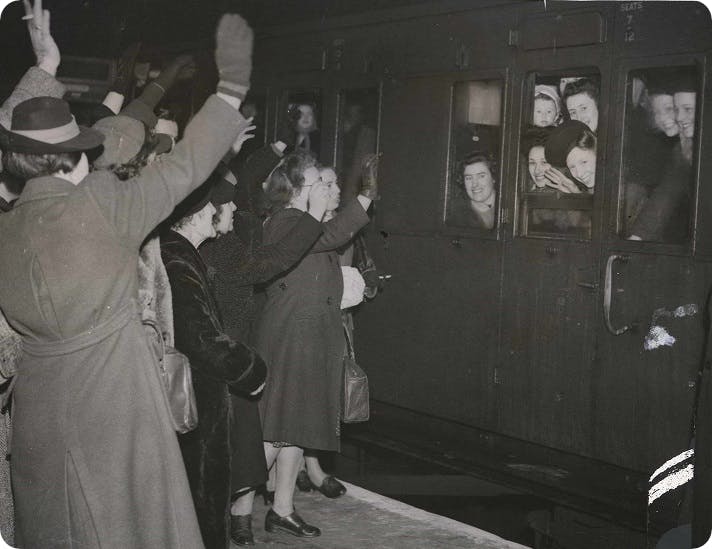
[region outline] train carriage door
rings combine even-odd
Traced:
[[[501,232],[500,198],[503,175],[500,170],[506,117],[507,73],[504,69],[487,71],[416,76],[384,81],[380,149],[383,154],[378,178],[384,181],[376,217],[382,243],[382,268],[393,276],[384,291],[356,315],[358,359],[365,364],[384,365],[368,371],[376,400],[485,428],[492,428],[491,367],[497,354],[498,302],[500,292]],[[359,346],[359,341],[379,341],[378,345]]]
[[[510,161],[516,168],[509,201],[512,223],[504,248],[501,347],[493,379],[497,393],[498,430],[509,435],[582,455],[593,455],[591,382],[596,365],[596,325],[599,314],[599,269],[601,214],[604,198],[604,161],[600,144],[605,141],[608,63],[604,46],[596,43],[604,39],[602,16],[597,11],[564,15],[548,14],[525,20],[520,29],[517,81],[519,129],[513,133]]]
[[[709,267],[697,258],[700,248],[711,244],[696,213],[707,210],[697,199],[703,194],[700,160],[705,58],[701,56],[669,56],[622,61],[619,65],[615,90],[618,105],[609,146],[611,192],[608,228],[603,249],[606,259],[602,275],[605,290],[601,300],[605,318],[600,328],[599,345],[600,362],[593,390],[596,398],[595,443],[602,458],[625,466],[651,472],[689,448],[696,379],[704,346],[704,315],[709,288]],[[682,494],[682,489],[652,501],[650,518],[654,530],[676,520],[677,503],[667,504]]]

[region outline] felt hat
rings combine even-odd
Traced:
[[[104,150],[101,156],[94,161],[94,167],[103,169],[124,164],[133,159],[140,151],[145,141],[146,131],[142,122],[131,117],[122,114],[103,118],[96,122],[93,127],[105,136],[104,145]]]
[[[553,127],[545,127],[529,126],[522,135],[521,140],[521,153],[526,157],[532,147],[539,146],[543,147],[551,134],[556,129]]]
[[[691,67],[677,67],[672,71],[670,87],[673,93],[680,92],[698,92],[699,86],[695,69]]]
[[[79,126],[70,111],[68,103],[61,99],[50,97],[35,97],[19,103],[13,110],[11,125],[9,130],[0,125],[0,141],[4,150],[29,154],[45,154],[88,151],[102,145],[104,135],[93,129]]]
[[[545,143],[545,155],[547,162],[555,166],[560,167],[566,166],[566,159],[569,153],[574,147],[579,138],[586,132],[591,132],[585,123],[575,120],[567,120],[559,126],[553,129]]]

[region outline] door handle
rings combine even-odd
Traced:
[[[629,258],[628,256],[616,254],[613,254],[608,257],[606,267],[604,293],[603,310],[604,308],[604,318],[606,326],[609,332],[614,335],[621,335],[630,329],[630,326],[626,325],[616,329],[611,322],[610,315],[612,296],[612,272],[613,266],[616,261],[627,262]]]

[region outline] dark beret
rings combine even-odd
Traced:
[[[568,120],[552,130],[545,143],[545,155],[547,162],[555,166],[560,167],[566,166],[566,159],[568,154],[575,145],[579,138],[588,130],[588,126],[582,122],[574,120]]]

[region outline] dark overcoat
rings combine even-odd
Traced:
[[[217,239],[204,243],[200,248],[200,254],[214,271],[214,289],[225,332],[235,340],[251,343],[252,339],[252,326],[257,308],[253,285],[267,281],[291,267],[308,251],[321,233],[321,224],[306,212],[285,239],[268,246],[262,246],[262,221],[256,214],[262,192],[261,184],[281,159],[281,153],[271,145],[266,145],[251,154],[235,168],[238,180],[236,199],[239,211],[235,212],[235,227],[233,231]],[[262,433],[256,398],[232,395],[231,445],[231,485],[233,492],[266,483],[267,475]]]
[[[343,290],[343,280],[336,250],[350,240],[368,221],[368,215],[355,198],[333,219],[323,225],[324,233],[306,256],[292,269],[272,282],[267,289],[267,300],[260,321],[256,339],[257,349],[269,365],[267,384],[260,403],[264,440],[286,442],[307,448],[323,450],[339,450],[340,418],[340,391],[342,376],[344,340],[340,307]],[[280,240],[291,231],[302,215],[300,210],[289,208],[276,213],[265,223],[264,244],[270,244]]]
[[[179,436],[179,440],[204,542],[209,549],[227,548],[229,539],[230,469],[230,397],[228,389],[248,394],[258,388],[265,380],[265,364],[255,351],[246,345],[230,339],[223,330],[205,264],[194,246],[183,236],[171,230],[161,237],[161,252],[172,289],[176,348],[190,358],[199,422],[195,430]]]
[[[203,546],[176,435],[173,430],[156,363],[136,307],[138,250],[145,237],[185,196],[207,178],[239,132],[245,120],[225,101],[212,96],[187,128],[182,142],[169,154],[143,170],[137,178],[122,182],[108,172],[93,172],[78,185],[51,176],[29,180],[14,209],[0,217],[0,305],[12,325],[23,335],[23,357],[19,365],[14,397],[12,469],[19,546],[27,549],[64,547],[145,548],[167,547],[192,549]]]

